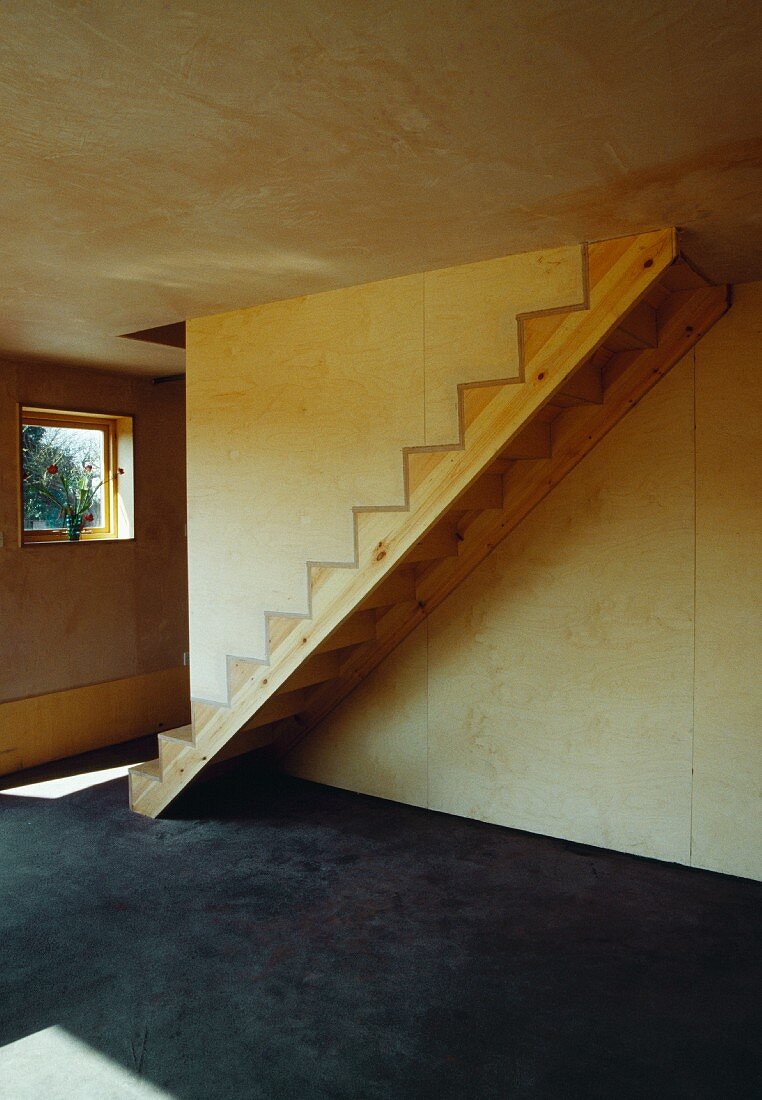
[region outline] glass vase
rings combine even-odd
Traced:
[[[65,516],[65,530],[69,541],[80,541],[82,532],[83,522],[82,517],[72,516]]]

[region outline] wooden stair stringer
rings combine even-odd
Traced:
[[[295,673],[297,668],[364,602],[448,510],[470,487],[531,418],[591,356],[622,319],[641,300],[677,255],[673,229],[590,245],[585,253],[588,302],[564,310],[544,311],[519,318],[521,377],[501,382],[458,386],[459,416],[463,436],[456,445],[404,448],[405,500],[402,504],[354,508],[355,561],[331,563],[308,562],[308,615],[267,614],[276,641],[265,660],[232,659],[238,679],[226,706],[194,702],[194,741],[173,751],[153,789],[144,787],[131,792],[133,809],[155,816]]]
[[[584,406],[569,411],[555,438],[551,457],[531,461],[532,471],[509,471],[504,480],[505,492],[503,512],[484,511],[468,533],[457,560],[443,560],[421,574],[416,581],[416,603],[393,607],[377,623],[377,642],[360,648],[343,666],[340,680],[314,692],[305,708],[294,718],[273,725],[271,756],[281,761],[368,676],[417,626],[421,624],[534,508],[668,372],[705,335],[730,306],[730,288],[726,286],[706,286],[700,290],[690,292],[663,321],[659,346],[636,353],[622,352],[609,364],[605,406]]]

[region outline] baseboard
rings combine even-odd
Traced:
[[[190,723],[190,696],[188,668],[178,667],[156,672],[28,698],[0,703],[0,775],[5,775],[77,754]]]

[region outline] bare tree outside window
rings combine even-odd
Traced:
[[[67,481],[79,476],[86,464],[92,466],[96,482],[102,478],[104,467],[105,433],[99,428],[88,429],[76,427],[49,427],[33,424],[22,424],[23,502],[24,530],[59,530],[64,522],[59,508],[38,488],[48,467],[55,466]],[[102,526],[104,513],[104,490],[102,486],[91,506],[94,528]]]

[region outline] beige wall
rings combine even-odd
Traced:
[[[353,561],[353,505],[390,506],[404,501],[402,447],[458,441],[457,384],[516,377],[519,367],[517,315],[526,311],[580,304],[584,294],[581,250],[575,247],[510,257],[261,306],[188,322],[187,358],[189,563],[192,691],[195,698],[227,702],[226,656],[266,658],[265,612],[308,614],[306,561]]]
[[[762,786],[762,623],[760,613],[762,582],[762,281],[737,287],[735,307],[696,348],[696,649],[695,736],[693,806],[693,860],[697,865],[762,878],[762,821],[760,817],[760,793]]]
[[[759,785],[762,772],[759,671],[762,666],[759,617],[762,383],[762,283],[738,287],[734,306],[695,350],[565,480],[417,632],[374,673],[339,710],[292,753],[286,765],[296,775],[367,793],[573,840],[752,877],[762,877]]]
[[[147,380],[51,366],[29,366],[0,361],[0,530],[4,538],[0,555],[0,703],[181,668],[187,644],[187,582],[186,578],[184,401],[183,386],[172,384],[154,386]],[[19,546],[19,473],[18,404],[129,414],[135,418],[135,540]],[[166,687],[161,686],[152,728],[177,712],[176,699],[168,707]],[[0,752],[20,749],[7,744],[11,723],[0,729]],[[102,744],[110,742],[109,730],[103,728]],[[145,681],[140,681],[140,697],[145,699]],[[171,681],[185,688],[183,676]],[[48,750],[56,756],[55,743]]]

